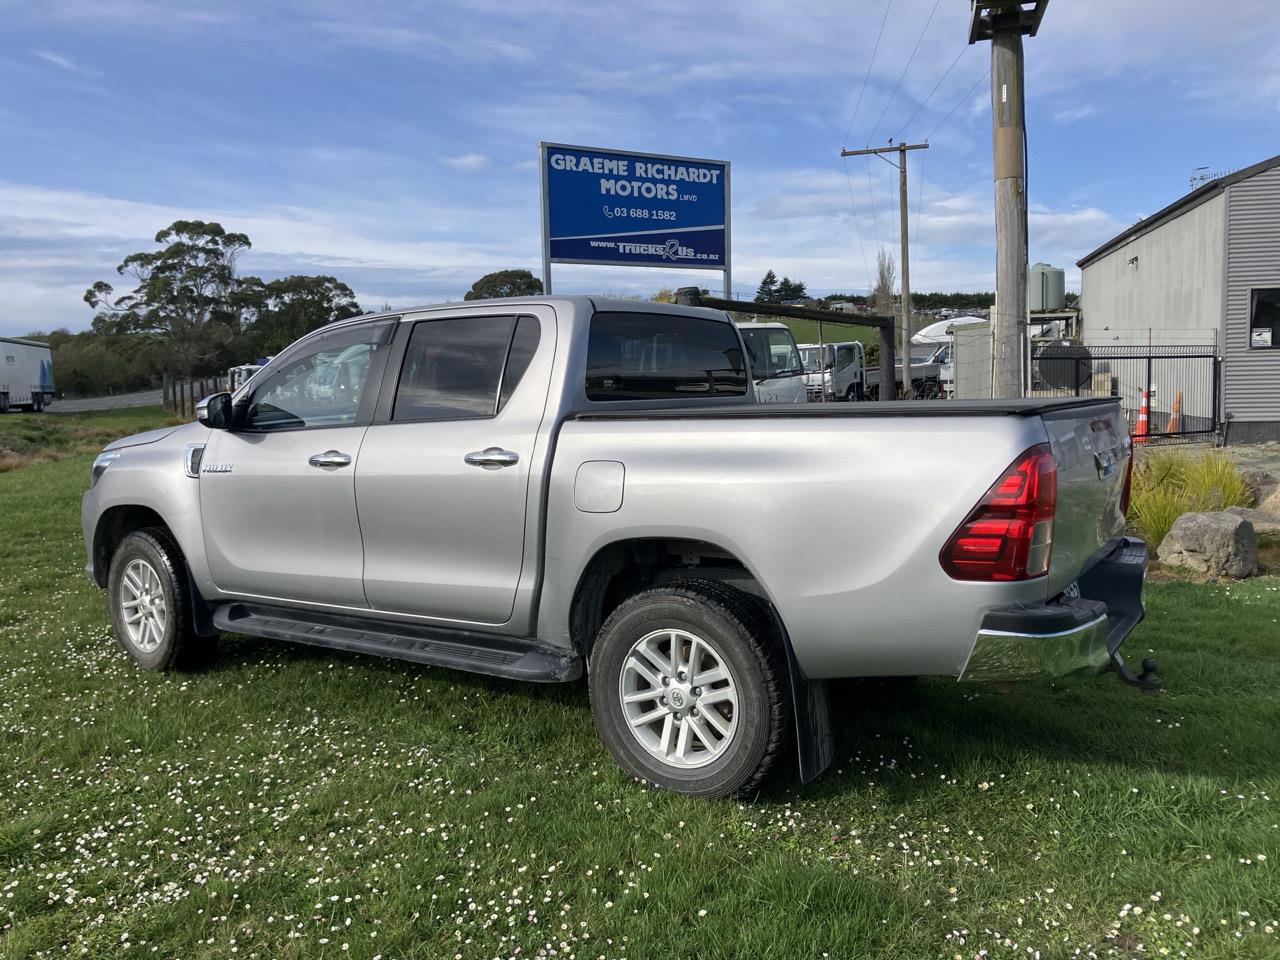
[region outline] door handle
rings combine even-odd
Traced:
[[[489,447],[482,451],[465,454],[464,460],[467,464],[492,469],[515,465],[519,462],[519,455],[515,452],[504,450],[498,447]]]
[[[344,467],[350,465],[352,461],[351,456],[336,450],[329,450],[323,453],[312,455],[307,462],[314,467]]]

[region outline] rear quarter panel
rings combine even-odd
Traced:
[[[953,581],[940,568],[938,552],[978,499],[1020,452],[1047,439],[1037,417],[860,417],[856,419],[569,421],[561,428],[548,492],[544,594],[539,617],[539,636],[566,644],[569,605],[584,568],[596,553],[613,542],[635,538],[679,537],[707,541],[737,556],[762,585],[784,620],[802,670],[811,677],[935,674],[960,675],[985,610],[1012,602],[1045,600],[1045,579],[1017,584],[984,584]],[[592,460],[622,461],[626,470],[622,506],[613,513],[583,513],[574,506],[574,480],[581,463]]]

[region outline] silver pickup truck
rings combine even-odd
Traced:
[[[935,675],[998,682],[1115,668],[1133,682],[1156,683],[1128,672],[1116,649],[1141,616],[1146,546],[1123,535],[1131,445],[1117,401],[1096,399],[795,405],[757,404],[741,335],[724,312],[584,297],[546,297],[427,307],[333,324],[301,338],[235,393],[207,397],[194,422],[116,441],[95,459],[82,513],[88,575],[104,589],[119,645],[142,668],[165,669],[206,660],[224,631],[535,681],[572,681],[587,673],[593,719],[604,743],[627,773],[665,787],[701,796],[750,795],[785,753],[795,755],[804,780],[819,774],[833,754],[826,690],[832,678]]]

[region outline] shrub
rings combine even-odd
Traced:
[[[1184,513],[1220,511],[1230,506],[1252,506],[1252,496],[1248,485],[1232,457],[1217,451],[1209,451],[1198,457],[1176,449],[1158,449],[1145,454],[1135,463],[1128,523],[1131,530],[1142,535],[1151,547],[1156,550],[1178,517]]]

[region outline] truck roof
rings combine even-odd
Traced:
[[[41,341],[22,338],[0,336],[0,342],[15,343],[30,346],[40,347],[46,349],[52,349],[48,343]]]
[[[729,315],[721,310],[654,301],[625,299],[591,295],[535,295],[535,296],[500,298],[471,301],[451,301],[400,308],[373,314],[366,314],[330,325],[351,324],[433,311],[456,310],[460,308],[501,308],[524,305],[546,305],[554,308],[563,307],[575,312],[590,313],[606,311],[629,312],[666,313],[697,316],[724,322],[731,322]]]

